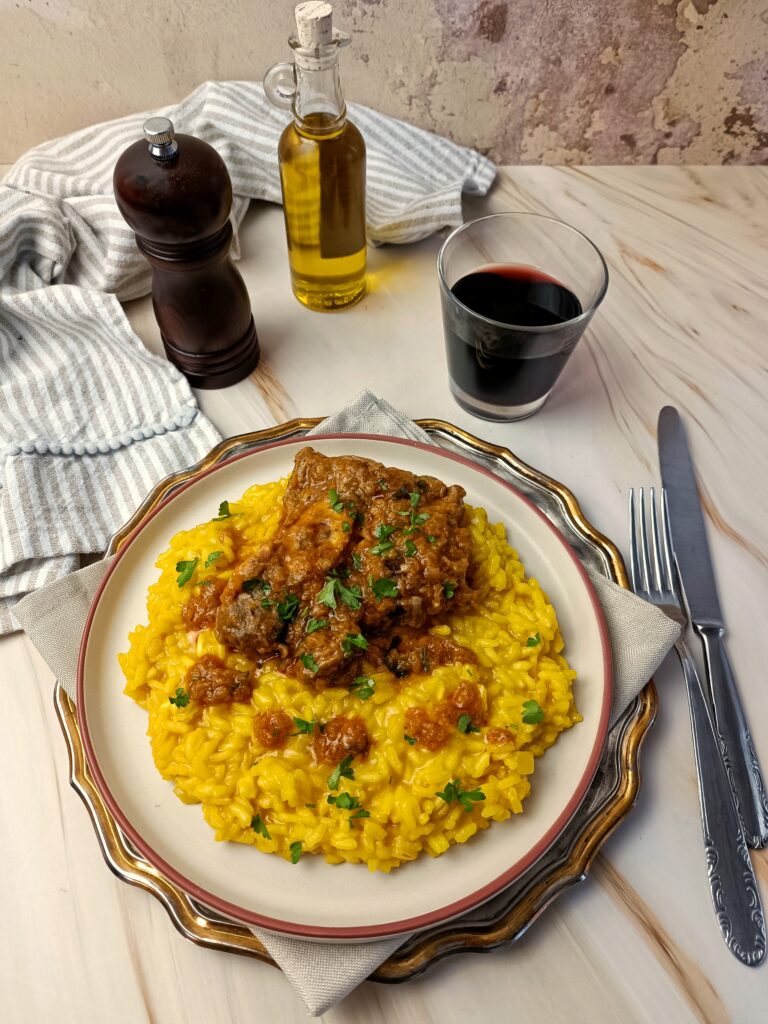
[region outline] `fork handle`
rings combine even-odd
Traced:
[[[747,966],[756,966],[764,959],[766,948],[765,924],[760,897],[742,827],[707,703],[704,698],[697,669],[685,642],[681,639],[675,646],[681,662],[686,685],[691,723],[710,891],[720,931],[731,953]]]
[[[733,790],[736,796],[747,844],[755,849],[768,845],[768,798],[751,736],[725,646],[723,627],[701,626],[696,628],[703,643],[707,679],[718,732],[721,755],[725,763]]]

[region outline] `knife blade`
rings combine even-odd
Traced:
[[[675,561],[693,626],[703,644],[709,701],[714,715],[722,757],[730,778],[748,844],[756,848],[768,844],[768,797],[733,673],[725,647],[725,630],[695,473],[682,421],[675,407],[666,406],[661,410],[658,423],[658,441],[662,483],[666,494],[669,525]]]

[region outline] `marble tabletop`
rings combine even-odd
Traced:
[[[370,252],[371,292],[358,307],[333,316],[308,312],[290,294],[281,210],[254,203],[241,230],[241,268],[248,285],[264,355],[249,379],[226,391],[197,393],[203,409],[225,437],[302,415],[327,415],[366,385],[412,416],[439,416],[500,444],[575,490],[589,519],[626,551],[626,489],[657,482],[655,423],[661,405],[674,403],[684,415],[703,490],[732,656],[759,755],[768,770],[768,701],[765,697],[765,610],[768,605],[768,371],[764,334],[768,307],[768,168],[504,167],[490,197],[466,203],[465,215],[519,209],[555,214],[585,231],[604,252],[612,275],[608,296],[544,410],[525,422],[500,426],[471,418],[455,405],[448,391],[435,264],[440,238]],[[473,1017],[500,1022],[745,1022],[766,1019],[768,968],[746,969],[726,952],[709,901],[684,685],[671,657],[656,676],[661,710],[642,752],[643,785],[637,806],[599,854],[587,881],[558,899],[515,946],[488,956],[454,956],[405,986],[364,985],[322,1018],[331,1024],[412,1022],[450,1024]],[[24,635],[0,640],[4,703],[0,752],[1,877],[0,1018],[7,1024],[53,1019],[62,1024],[300,1023],[308,1019],[299,1000],[278,970],[244,958],[200,949],[180,937],[156,901],[110,875],[82,804],[69,786],[64,742],[52,706],[52,676]],[[150,349],[162,351],[148,298],[126,306],[133,326]],[[768,907],[768,850],[752,854],[764,901]]]

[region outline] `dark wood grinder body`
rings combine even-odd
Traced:
[[[197,388],[221,388],[235,383],[249,374],[259,361],[259,347],[246,286],[229,256],[232,232],[229,216],[232,203],[232,187],[227,168],[216,150],[195,136],[174,133],[172,123],[166,118],[151,118],[145,125],[145,139],[132,144],[119,158],[113,176],[114,193],[120,212],[134,231],[138,247],[152,267],[152,302],[167,356]]]

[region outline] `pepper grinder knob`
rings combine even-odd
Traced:
[[[168,117],[156,116],[147,120],[143,126],[144,135],[149,145],[150,154],[156,159],[168,159],[176,154],[178,150],[178,144],[175,140],[175,135],[173,123]]]

